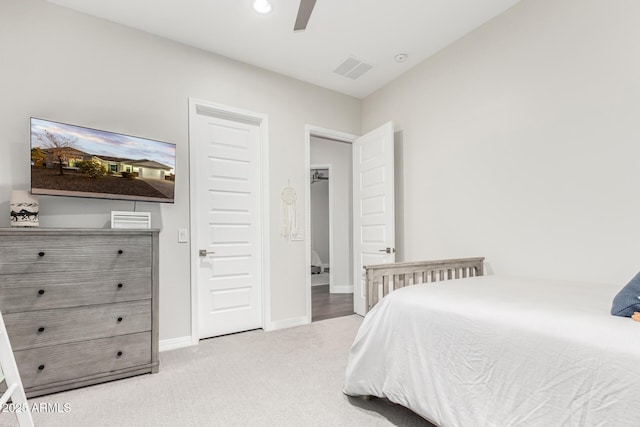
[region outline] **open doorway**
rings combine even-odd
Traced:
[[[305,128],[305,142],[307,183],[311,184],[312,141],[343,147],[345,153],[325,159],[318,158],[314,153],[313,162],[333,164],[332,179],[336,184],[334,194],[339,190],[351,193],[347,198],[339,200],[336,194],[331,197],[333,201],[331,211],[332,219],[333,252],[331,259],[330,274],[333,278],[329,285],[329,293],[351,293],[353,297],[353,312],[364,316],[367,296],[364,284],[364,265],[383,264],[395,262],[395,206],[394,127],[392,122],[388,122],[360,136],[353,135],[308,125]],[[312,322],[311,251],[311,243],[306,244],[306,268],[309,272],[305,281],[307,301],[307,321]],[[338,206],[349,209],[348,228],[340,230],[334,217]],[[307,191],[305,205],[306,235],[311,236],[310,221],[310,191]],[[338,178],[337,161],[346,159],[349,163],[350,173]],[[343,281],[338,274],[340,262],[348,264],[349,277]],[[339,255],[338,250],[345,251]]]
[[[311,232],[310,236],[311,250],[311,286],[328,286],[332,281],[330,280],[332,247],[331,218],[330,180],[331,174],[331,165],[318,165],[312,164],[311,169],[310,197],[311,207],[310,212]]]
[[[333,201],[335,189],[332,170],[333,164],[312,164],[310,172],[311,177],[310,188],[310,217],[311,231],[310,235],[311,253],[312,321],[321,320],[353,314],[353,287],[343,285],[349,271],[347,263],[342,260],[333,261],[334,251],[334,240],[344,244],[345,240],[338,237],[334,239],[333,230],[334,221],[347,223],[339,224],[339,228],[343,228],[348,222],[349,209],[336,207]],[[322,141],[313,141],[312,146],[312,153],[318,151],[316,144],[322,144]],[[325,151],[333,147],[328,146],[319,151]],[[343,196],[342,192],[338,192],[338,197]],[[335,268],[339,270],[335,275]]]
[[[309,140],[309,203],[308,216],[309,222],[308,241],[310,257],[309,285],[311,302],[310,307],[311,321],[314,321],[353,314],[352,253],[352,193],[351,189],[352,161],[350,141],[311,134]]]
[[[371,265],[395,263],[395,192],[394,127],[393,122],[388,122],[358,137],[352,144],[353,214],[353,257],[354,311],[358,314],[365,315],[369,297],[366,284],[365,267]]]

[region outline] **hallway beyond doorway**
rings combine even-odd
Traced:
[[[331,294],[329,291],[329,285],[312,286],[312,322],[332,318],[354,314],[353,305],[353,293],[335,293]]]

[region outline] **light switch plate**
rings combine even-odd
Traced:
[[[187,243],[188,241],[188,230],[184,228],[180,228],[179,230],[178,228],[178,242],[181,243]]]

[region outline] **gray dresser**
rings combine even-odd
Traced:
[[[158,230],[66,229],[0,229],[0,306],[27,396],[31,397],[140,374],[158,372]]]

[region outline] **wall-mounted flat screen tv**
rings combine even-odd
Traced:
[[[35,118],[31,118],[31,192],[34,194],[161,202],[174,203],[176,144]]]

